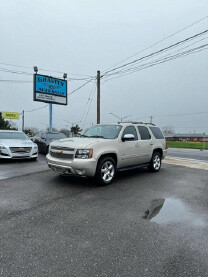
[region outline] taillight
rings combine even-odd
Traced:
[[[167,140],[165,138],[165,149],[168,149],[167,144]]]

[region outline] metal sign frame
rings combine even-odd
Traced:
[[[51,104],[66,105],[68,104],[67,85],[67,80],[56,78],[55,78],[51,76],[39,74],[34,74],[33,79],[33,101],[43,102]],[[61,95],[61,94],[54,90],[58,88],[57,85],[54,86],[48,82],[48,85],[46,80],[45,82],[44,85],[45,86],[49,87],[44,89],[38,90],[37,89],[37,78],[40,77],[47,78],[54,81],[54,83],[64,82],[66,87],[66,96]],[[62,99],[62,103],[58,101]],[[41,98],[42,96],[42,100]],[[50,99],[51,97],[51,101]]]

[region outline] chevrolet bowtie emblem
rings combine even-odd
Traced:
[[[56,153],[58,154],[62,154],[62,150],[57,150]]]

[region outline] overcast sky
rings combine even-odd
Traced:
[[[60,77],[66,72],[70,78],[85,78],[89,76],[95,77],[98,69],[103,72],[132,55],[144,49],[208,15],[208,0],[202,0],[131,0],[127,1],[109,0],[102,1],[94,0],[83,1],[79,0],[1,0],[0,19],[1,56],[0,61],[0,111],[9,111],[20,112],[24,110],[28,111],[45,106],[47,104],[33,101],[33,66],[38,65],[39,73]],[[101,123],[117,121],[110,113],[123,117],[132,115],[127,119],[148,122],[153,115],[153,122],[160,126],[173,126],[177,132],[208,132],[208,49],[203,51],[161,64],[115,79],[105,78],[101,83]],[[59,129],[72,124],[65,121],[74,122],[83,121],[78,124],[85,128],[96,122],[96,93],[94,80],[68,97],[68,106],[53,105],[53,126]],[[207,18],[164,41],[132,57],[119,65],[132,61],[208,29],[208,18]],[[25,113],[25,125],[44,129],[49,122],[48,107],[37,111]],[[184,51],[208,43],[208,34],[163,54],[156,56],[159,58],[189,45]],[[84,84],[83,80],[75,81],[68,81],[68,93]],[[2,80],[15,80],[32,81],[27,83],[6,82]],[[17,125],[21,127],[21,120],[16,120]],[[16,74],[18,70],[27,74]],[[39,69],[45,69],[50,71],[44,71]],[[10,65],[24,66],[15,67]],[[8,70],[16,73],[6,72]]]

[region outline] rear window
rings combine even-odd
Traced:
[[[149,127],[156,139],[164,139],[164,136],[160,129],[161,128],[155,127]]]

